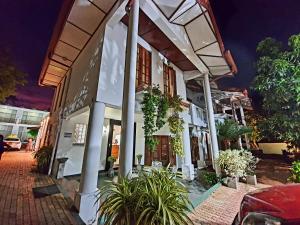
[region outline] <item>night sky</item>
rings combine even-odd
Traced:
[[[59,12],[61,0],[0,0],[0,48],[7,48],[16,66],[21,70],[28,74],[27,78],[28,82],[26,86],[18,88],[16,97],[10,97],[7,102],[7,104],[23,107],[47,110],[51,107],[53,92],[52,88],[39,87],[37,84],[40,71],[49,43],[56,18]]]
[[[293,34],[300,33],[300,0],[211,0],[215,16],[217,20],[226,49],[230,49],[238,66],[239,72],[234,78],[228,78],[220,80],[219,85],[222,87],[231,87],[248,88],[253,80],[254,74],[255,51],[257,43],[264,38],[269,36],[274,37],[282,42],[286,42],[288,37]],[[24,87],[18,88],[17,96],[9,98],[8,104],[31,108],[41,109],[45,110],[50,109],[53,92],[51,88],[38,87],[37,82],[56,18],[60,8],[61,0],[17,0],[13,1],[9,0],[0,0],[0,47],[9,49],[14,62],[18,68],[28,74],[28,84]]]

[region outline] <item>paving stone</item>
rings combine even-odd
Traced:
[[[15,225],[75,225],[79,224],[71,212],[63,195],[55,190],[55,184],[50,177],[43,175],[31,172],[34,162],[31,153],[20,151],[18,152],[6,152],[4,153],[0,162],[0,224]],[[39,198],[35,198],[33,191],[33,187],[37,190],[42,190],[45,187],[51,187],[46,192],[45,196],[39,196]]]
[[[195,225],[231,225],[233,222],[235,217],[239,210],[241,201],[242,201],[244,195],[249,192],[261,188],[268,187],[268,185],[264,185],[260,184],[255,187],[241,183],[239,183],[238,190],[222,186],[213,193],[203,202],[197,207],[195,209],[193,213],[189,215],[191,219]]]

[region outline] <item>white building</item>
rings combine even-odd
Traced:
[[[193,179],[196,160],[204,160],[207,156],[210,160],[218,158],[218,148],[209,78],[233,74],[237,70],[229,51],[225,51],[209,2],[205,0],[179,0],[175,1],[147,0],[124,1],[120,0],[75,0],[65,0],[60,14],[47,53],[39,80],[40,85],[55,87],[56,92],[52,107],[48,133],[49,143],[54,145],[53,164],[55,168],[55,159],[68,157],[63,173],[64,176],[81,174],[81,180],[75,203],[84,222],[89,223],[95,216],[94,194],[97,190],[98,172],[106,170],[108,165],[107,158],[112,154],[118,156],[119,175],[126,175],[137,162],[136,155],[143,154],[142,164],[149,164],[155,159],[167,164],[172,156],[169,141],[170,132],[167,125],[155,134],[160,141],[156,152],[152,154],[146,151],[143,127],[143,117],[140,107],[143,88],[158,83],[162,91],[171,95],[178,94],[183,98],[184,111],[181,116],[185,119],[183,141],[185,154],[183,158],[176,157],[176,166],[181,168],[186,179]],[[203,86],[203,93],[194,93],[187,85],[188,81],[193,81]],[[205,100],[197,101],[197,95],[205,96]]]
[[[28,135],[27,133],[29,128],[38,127],[40,126],[40,124],[44,117],[48,115],[49,113],[45,111],[36,110],[17,107],[5,105],[0,105],[0,134],[4,136],[5,137],[11,135],[17,136],[22,141],[27,139]]]

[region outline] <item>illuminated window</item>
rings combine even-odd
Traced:
[[[138,91],[142,90],[146,87],[150,85],[151,85],[151,52],[148,51],[144,48],[142,46],[138,45],[137,59],[136,86],[136,90]]]
[[[171,67],[165,64],[163,64],[163,69],[164,87],[164,93],[170,96],[170,97],[174,97],[177,93],[176,86],[176,74],[175,70]]]
[[[75,124],[74,136],[74,140],[73,143],[76,144],[83,144],[85,143],[86,131],[87,125],[85,124]]]

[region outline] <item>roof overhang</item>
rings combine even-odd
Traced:
[[[89,41],[114,7],[119,0],[64,0],[47,52],[40,75],[39,84],[49,86],[57,86],[70,69]],[[181,27],[184,31],[192,48],[193,53],[200,63],[203,63],[211,75],[217,77],[232,75],[238,71],[230,52],[225,50],[211,7],[208,0],[151,0],[154,4],[167,20],[171,24]],[[183,53],[178,55],[179,48],[174,45],[167,46],[163,53],[168,58],[172,57],[177,60],[176,64],[185,71],[194,70],[195,68]],[[149,22],[145,18],[143,26],[144,32]],[[143,39],[148,35],[151,39],[151,34],[143,33]],[[159,32],[157,27],[149,26]],[[153,41],[158,40],[155,34]],[[171,46],[170,51],[166,48]],[[162,31],[160,37],[164,36]],[[146,17],[143,13],[140,15]],[[156,46],[160,46],[159,42]]]
[[[152,0],[153,2],[168,21],[173,24],[183,27],[186,33],[194,52],[206,67],[212,76],[228,76],[237,73],[237,69],[230,51],[226,51],[214,16],[210,4],[208,0],[175,0],[171,1],[167,0]]]
[[[76,60],[92,37],[103,22],[118,0],[64,0],[52,36],[42,68],[39,80],[39,85],[54,86],[58,86],[58,85]]]

